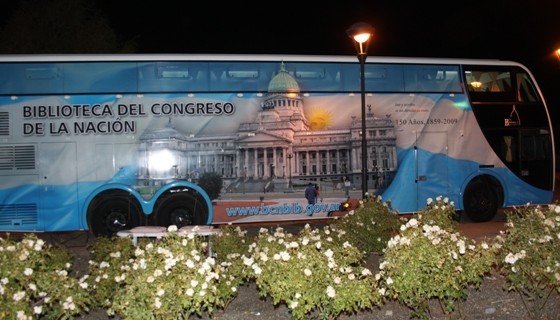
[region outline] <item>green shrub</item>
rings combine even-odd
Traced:
[[[382,255],[389,239],[398,231],[402,221],[397,214],[391,212],[387,204],[381,202],[381,198],[367,201],[360,201],[358,208],[350,211],[344,216],[338,218],[330,225],[334,230],[342,230],[341,242],[347,241],[351,243],[365,254],[376,253]]]
[[[512,212],[508,212],[505,234],[498,238],[501,244],[501,248],[498,255],[500,269],[507,281],[507,289],[518,292],[531,319],[541,319],[544,308],[552,291],[560,291],[560,237],[560,206],[556,204],[545,206],[528,206],[517,208]]]

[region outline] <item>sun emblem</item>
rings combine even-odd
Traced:
[[[318,108],[314,108],[309,112],[308,117],[309,128],[312,130],[317,130],[326,129],[332,125],[332,114],[328,111]]]

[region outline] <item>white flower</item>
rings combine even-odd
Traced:
[[[25,291],[20,291],[18,292],[12,295],[14,296],[12,297],[14,301],[19,301],[25,297]]]
[[[305,268],[304,271],[305,276],[309,276],[308,277],[312,275],[312,271],[307,268]]]
[[[505,257],[504,261],[507,263],[512,264],[512,265],[516,263],[516,261],[524,256],[525,255],[520,254],[516,254],[510,253]]]
[[[169,232],[176,232],[178,231],[178,227],[175,225],[170,225],[167,230]]]
[[[283,251],[279,254],[281,255],[281,259],[284,261],[288,261],[290,258],[290,256],[288,252],[284,251]]]
[[[292,301],[290,304],[290,309],[295,309],[298,305],[299,304],[298,301]]]
[[[262,273],[262,269],[256,264],[255,264],[251,267],[253,267],[253,272],[254,270],[255,275],[260,275]]]
[[[154,303],[155,308],[158,309],[160,308],[162,304],[159,298],[160,297],[156,297]]]
[[[29,268],[25,268],[24,271],[24,275],[29,276],[33,274],[33,269]]]
[[[194,294],[194,290],[192,288],[188,288],[185,293],[189,296],[192,297]]]
[[[390,285],[394,282],[393,281],[391,277],[388,277],[386,281],[387,284]]]
[[[413,228],[418,226],[418,221],[414,218],[413,218],[409,220],[406,224],[407,227],[411,227]]]
[[[63,304],[63,308],[66,310],[75,310],[76,307],[73,301],[73,299],[71,296],[67,298]]]
[[[327,296],[331,298],[334,298],[336,296],[336,292],[334,288],[332,286],[328,286],[326,290]]]
[[[42,306],[34,306],[33,311],[34,314],[41,314],[42,312]]]
[[[194,262],[190,259],[188,259],[185,263],[185,264],[189,269],[193,269],[195,266]]]
[[[255,261],[251,258],[244,256],[243,257],[243,264],[247,266],[251,266],[254,262]]]
[[[293,241],[289,243],[288,248],[298,248],[299,246],[299,244],[297,242]]]

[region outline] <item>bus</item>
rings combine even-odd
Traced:
[[[139,54],[68,55],[0,55],[0,231],[89,231],[96,235],[112,235],[121,230],[146,225],[198,225],[218,223],[216,203],[197,182],[206,172],[222,176],[221,192],[254,198],[256,194],[276,193],[288,195],[311,182],[321,185],[321,195],[328,185],[344,194],[342,180],[350,180],[352,188],[366,188],[369,195],[380,196],[396,214],[416,213],[426,206],[426,199],[445,196],[474,222],[490,221],[499,209],[518,205],[551,203],[553,198],[555,154],[551,118],[536,79],[527,68],[518,62],[497,60],[385,57],[367,57],[364,68],[362,92],[360,66],[356,56]],[[261,206],[226,208],[228,217],[284,219],[314,210],[317,215],[332,213],[333,207],[307,208],[293,200],[267,207],[260,196]],[[366,131],[362,132],[362,107],[365,111]],[[362,170],[362,156],[366,157],[365,176]],[[362,149],[362,134],[366,139],[366,150]]]

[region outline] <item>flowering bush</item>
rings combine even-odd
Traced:
[[[426,223],[431,222],[436,223],[442,221],[444,225],[448,225],[447,217],[449,213],[451,204],[445,206],[429,204],[426,210],[422,212],[419,219],[412,218],[405,224],[401,226],[401,232],[390,240],[380,267],[383,285],[379,290],[384,290],[388,296],[396,299],[412,309],[415,317],[428,318],[429,312],[429,300],[433,298],[438,299],[442,304],[443,311],[448,314],[455,310],[455,305],[467,297],[467,285],[479,286],[483,279],[484,274],[489,273],[495,262],[495,249],[484,242],[479,244],[462,236],[458,233],[449,231],[436,224]]]
[[[135,248],[130,239],[117,237],[98,237],[90,248],[90,255],[88,275],[86,278],[90,284],[90,292],[94,305],[107,308],[111,306],[115,292],[125,285],[121,282],[115,281],[115,278],[121,274],[121,266],[124,266],[129,260],[134,258]]]
[[[370,270],[360,265],[362,254],[357,248],[348,242],[338,246],[334,239],[338,236],[327,227],[323,230],[312,229],[308,225],[296,236],[285,232],[283,228],[277,228],[272,232],[265,228],[261,229],[256,242],[251,245],[252,256],[243,257],[245,264],[251,267],[257,285],[262,296],[271,295],[274,304],[286,303],[294,319],[306,319],[309,314],[316,310],[322,318],[334,318],[341,313],[348,312],[369,308],[381,302],[383,296],[375,290],[377,281]]]
[[[204,310],[211,314],[216,307],[223,307],[236,295],[241,276],[229,272],[230,263],[225,259],[219,264],[214,257],[206,256],[206,242],[201,240],[201,236],[177,233],[175,226],[169,226],[168,235],[160,239],[142,242],[134,249],[132,257],[126,246],[124,252],[114,250],[108,254],[111,259],[91,263],[102,275],[91,275],[96,279],[107,279],[109,283],[103,282],[105,290],[113,290],[107,314],[117,314],[124,318],[137,319],[156,318],[154,319],[186,318],[194,314],[200,315]],[[105,271],[103,265],[111,268]]]
[[[87,310],[90,302],[88,298],[87,284],[79,281],[69,275],[71,256],[66,249],[49,246],[42,240],[31,234],[26,236],[20,241],[0,238],[0,319],[31,319],[35,318],[54,319],[70,318]]]
[[[516,208],[514,212],[509,212],[507,218],[506,229],[503,235],[498,237],[502,247],[498,255],[500,263],[500,269],[506,278],[509,290],[514,290],[519,293],[531,318],[539,319],[549,296],[555,290],[560,290],[560,207],[557,203],[546,206],[537,206]]]
[[[375,252],[381,255],[392,235],[397,231],[402,223],[397,214],[391,212],[386,203],[382,203],[381,197],[367,201],[360,201],[360,206],[355,210],[350,210],[347,215],[336,219],[331,225],[331,228],[339,230],[342,234],[341,238],[343,242],[349,241],[360,250],[367,254]]]
[[[453,202],[446,197],[438,196],[435,200],[435,202],[432,198],[428,198],[426,207],[419,212],[414,217],[418,220],[424,224],[432,225],[436,225],[448,231],[453,232],[458,231],[458,224],[455,218],[456,214],[456,210]]]
[[[227,255],[235,254],[239,255],[246,254],[249,248],[250,239],[247,239],[247,231],[242,229],[238,226],[233,226],[229,224],[220,228],[220,233],[212,238],[212,244],[213,250],[216,256],[220,258],[223,257],[227,257]]]
[[[216,308],[226,308],[244,282],[254,280],[261,296],[270,296],[275,304],[286,304],[294,319],[316,318],[336,318],[341,314],[370,309],[390,298],[401,302],[413,310],[413,317],[428,318],[430,313],[428,302],[432,299],[440,300],[444,313],[451,314],[467,296],[467,286],[479,286],[484,276],[497,266],[507,280],[508,289],[519,292],[532,318],[539,318],[549,295],[556,290],[560,291],[560,239],[560,206],[523,207],[509,214],[505,232],[492,244],[467,239],[457,232],[458,225],[454,220],[455,207],[446,198],[438,197],[435,201],[428,199],[427,207],[407,220],[397,218],[379,198],[366,200],[355,210],[320,229],[311,228],[308,224],[296,235],[286,232],[283,228],[263,229],[251,240],[240,227],[224,226],[219,234],[212,237],[212,256],[203,237],[178,233],[175,226],[169,227],[167,236],[157,240],[141,239],[136,248],[128,238],[97,238],[91,250],[88,275],[76,279],[68,276],[71,258],[68,251],[48,246],[31,234],[20,241],[0,239],[0,318],[33,319],[55,319],[70,318],[96,307],[104,307],[109,315],[117,315],[124,319],[152,319],[185,318],[207,312],[211,315]],[[374,274],[364,266],[364,257],[373,252],[383,255],[378,274]]]

